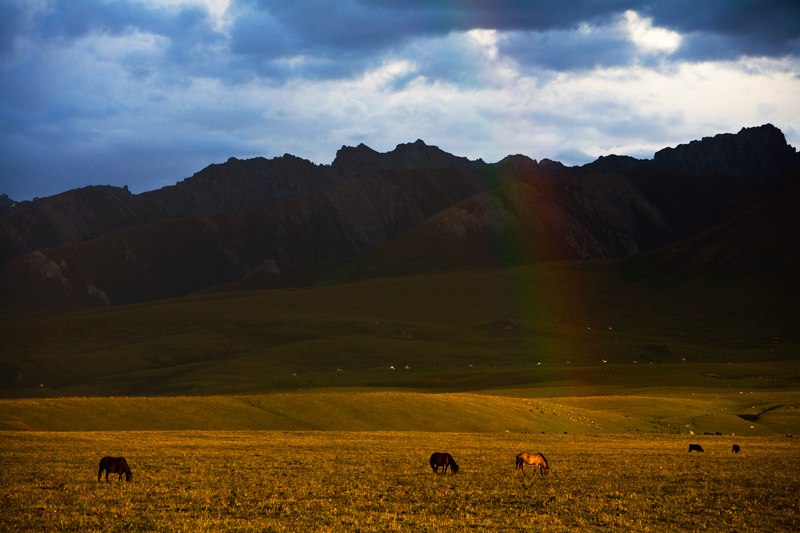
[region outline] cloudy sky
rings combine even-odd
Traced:
[[[0,5],[0,191],[19,201],[92,184],[128,185],[136,193],[174,183],[226,158],[274,157],[290,153],[324,165],[332,162],[340,146],[364,143],[381,152],[420,139],[457,155],[493,162],[517,153],[579,165],[611,153],[650,158],[660,148],[768,122],[780,128],[794,147],[800,147],[800,2],[769,0],[607,0],[125,0],[1,0]]]

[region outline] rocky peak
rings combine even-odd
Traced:
[[[736,134],[719,134],[713,137],[708,137],[672,148],[665,148],[655,153],[654,164],[661,169],[684,174],[722,174],[738,177],[761,177],[795,168],[799,165],[798,156],[794,148],[788,145],[782,132],[770,123],[757,127],[743,128]]]
[[[335,183],[335,179],[328,167],[323,167],[301,158],[287,154],[270,160],[260,157],[243,160],[231,157],[224,163],[211,165],[174,185],[140,194],[141,198],[150,203],[164,218],[176,218],[188,216],[205,216],[226,212],[232,212],[290,199]]]
[[[26,205],[30,204],[30,202],[19,202],[12,199],[7,196],[9,195],[5,194],[0,195],[0,217],[5,216],[14,212]]]
[[[495,167],[503,171],[518,172],[533,172],[539,169],[539,164],[536,160],[520,154],[508,155],[500,161],[495,164]]]
[[[471,163],[467,158],[455,156],[443,151],[435,146],[429,146],[420,139],[413,143],[398,144],[392,152],[380,153],[361,143],[356,148],[344,146],[338,151],[331,168],[348,178],[368,175],[389,170],[439,169],[463,166]]]
[[[647,167],[653,162],[649,160],[642,160],[629,156],[623,156],[612,154],[607,156],[601,156],[593,162],[579,167],[583,170],[593,172],[616,173],[625,173],[638,170]]]

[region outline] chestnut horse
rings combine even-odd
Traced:
[[[516,466],[515,470],[522,469],[523,475],[525,475],[524,466],[526,465],[533,465],[534,469],[534,476],[538,467],[541,475],[544,476],[549,475],[550,471],[546,458],[541,453],[532,454],[525,452],[521,452],[516,457]]]
[[[430,458],[430,465],[437,474],[439,473],[439,467],[444,467],[441,473],[445,474],[449,465],[453,474],[458,472],[459,468],[457,464],[449,453],[437,453],[432,454]]]
[[[126,482],[131,482],[133,474],[125,458],[123,457],[110,457],[106,456],[101,459],[99,465],[98,478],[98,482],[100,481],[103,470],[107,471],[105,476],[106,482],[109,482],[108,477],[109,473],[118,473],[120,482],[123,472],[126,476]]]

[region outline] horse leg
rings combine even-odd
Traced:
[[[99,483],[101,479],[101,477],[103,470],[101,467],[98,472],[98,477],[97,482]]]

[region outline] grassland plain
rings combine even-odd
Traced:
[[[800,527],[800,443],[784,436],[738,437],[671,435],[556,435],[497,433],[207,431],[154,432],[5,432],[0,434],[0,531],[17,531],[577,531],[606,530],[637,531],[797,531]],[[97,464],[103,455],[125,455],[134,472],[134,482],[97,483]],[[548,458],[553,473],[547,478],[514,472],[514,456],[521,450],[541,452]],[[436,476],[426,462],[432,451],[450,451],[462,467],[457,475]],[[689,442],[702,444],[705,453],[687,453]],[[734,442],[742,446],[740,455],[730,452]]]

